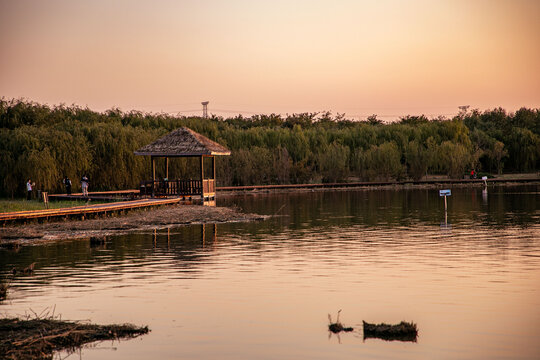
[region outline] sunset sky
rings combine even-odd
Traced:
[[[73,104],[99,111],[117,107],[123,110],[179,113],[185,115],[201,113],[201,101],[210,100],[209,112],[225,116],[238,114],[315,112],[326,110],[361,119],[373,114],[388,120],[407,114],[424,114],[430,117],[456,115],[461,104],[484,110],[500,106],[512,112],[523,106],[540,108],[540,1],[532,0],[365,0],[276,0],[268,1],[246,0],[150,0],[52,0],[46,1],[0,0],[0,97],[21,98],[52,105]]]

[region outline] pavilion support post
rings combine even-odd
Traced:
[[[201,194],[202,200],[204,203],[204,158],[202,155],[200,158],[201,183]]]
[[[215,156],[212,156],[212,179],[213,180],[209,181],[209,191],[214,194],[213,197],[213,199],[215,199],[216,193],[216,173]]]
[[[152,197],[156,196],[155,195],[155,177],[156,179],[155,159],[152,155],[151,157],[151,161],[152,177],[152,186],[151,184],[152,192]]]
[[[152,181],[155,181],[156,175],[155,163],[155,159],[152,155],[151,158],[151,165],[152,177]]]
[[[169,159],[170,158],[166,157],[166,176],[165,176],[168,181],[169,178]]]
[[[212,177],[215,182],[216,176],[216,171],[215,160],[215,156],[212,156],[212,161],[213,175]]]

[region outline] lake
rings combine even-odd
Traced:
[[[95,323],[130,323],[149,326],[152,333],[132,340],[96,343],[68,357],[76,359],[505,359],[540,359],[540,186],[491,187],[486,191],[481,187],[452,188],[446,215],[443,200],[436,189],[388,190],[364,190],[278,194],[254,194],[218,198],[218,206],[237,206],[247,212],[276,215],[265,222],[189,226],[113,237],[104,245],[91,246],[88,241],[70,240],[48,245],[24,247],[17,252],[0,250],[0,275],[6,276],[14,266],[20,268],[36,261],[34,276],[17,276],[12,283],[8,299],[0,304],[0,313],[11,315],[54,313],[68,320],[89,320]],[[403,320],[418,324],[419,334],[416,342],[388,341],[363,337],[362,320],[370,322],[398,323]],[[328,313],[334,319],[341,308],[341,323],[355,328],[354,332],[337,335],[328,333]]]

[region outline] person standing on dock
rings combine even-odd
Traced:
[[[81,180],[81,183],[83,196],[87,197],[88,195],[89,178],[85,175],[84,174]]]
[[[72,182],[71,181],[67,176],[64,176],[63,183],[65,185],[66,189],[66,193],[67,195],[71,195]]]
[[[33,185],[30,178],[29,180],[28,178],[28,182],[26,183],[27,193],[27,200],[31,200],[32,196]]]

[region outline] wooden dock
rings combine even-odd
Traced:
[[[87,200],[87,199],[108,201],[131,200],[140,199],[140,190],[118,190],[116,191],[98,191],[89,193],[89,197],[84,197],[82,193],[73,193],[69,195],[65,194],[49,194],[48,196],[50,200]]]
[[[485,180],[479,179],[434,179],[432,180],[421,180],[415,181],[411,180],[401,181],[385,181],[369,182],[327,183],[305,184],[266,185],[232,186],[217,187],[217,192],[245,192],[261,190],[282,190],[317,189],[348,188],[360,188],[371,187],[394,186],[419,185],[442,185],[446,186],[470,184],[483,185]],[[512,179],[500,179],[492,178],[486,180],[488,184],[521,183],[539,183],[540,177],[536,178]]]
[[[125,201],[110,203],[89,205],[55,209],[49,209],[0,213],[0,224],[10,222],[20,222],[33,219],[42,220],[47,220],[51,219],[73,217],[84,218],[90,215],[94,215],[111,213],[128,210],[178,203],[183,200],[180,198],[160,198],[158,199],[142,199],[130,201]]]

